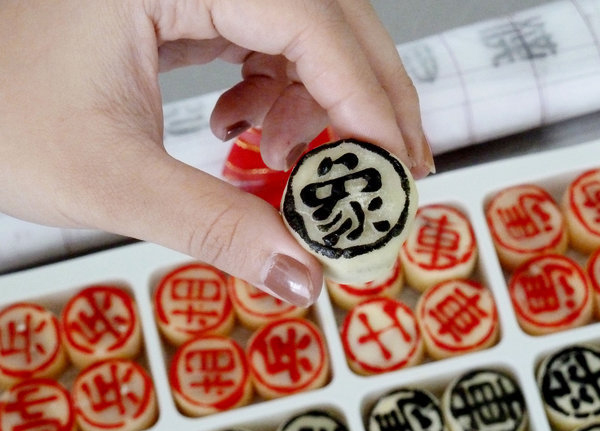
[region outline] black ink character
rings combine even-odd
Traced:
[[[525,414],[524,398],[519,388],[513,380],[506,375],[497,372],[475,371],[466,375],[457,383],[452,392],[450,406],[452,414],[462,425],[464,429],[484,429],[491,426],[496,430],[505,431],[517,430],[523,421]]]
[[[372,419],[377,423],[378,431],[441,431],[445,428],[441,412],[437,403],[433,398],[424,391],[416,390],[401,390],[389,395],[391,396],[397,395],[396,402],[391,406],[391,410],[384,412],[378,412],[372,415]]]
[[[600,415],[600,369],[592,365],[598,362],[600,354],[588,348],[576,346],[561,351],[549,360],[542,382],[541,390],[545,401],[550,407],[568,416],[576,416],[580,418],[590,418]]]
[[[343,234],[348,240],[354,241],[360,238],[364,231],[366,216],[366,212],[373,212],[379,210],[383,204],[381,196],[375,196],[368,200],[366,207],[361,203],[364,197],[351,196],[349,190],[352,185],[358,185],[361,194],[372,194],[379,191],[382,186],[381,174],[374,168],[356,169],[359,163],[358,157],[352,153],[347,153],[334,160],[326,156],[318,166],[318,175],[323,176],[329,173],[335,164],[343,166],[349,171],[346,175],[320,182],[308,184],[301,190],[300,195],[302,201],[308,208],[313,208],[312,217],[318,223],[318,228],[326,234],[322,239],[327,246],[335,246]],[[377,231],[384,233],[390,230],[391,226],[390,222],[386,220],[381,220],[371,223]]]

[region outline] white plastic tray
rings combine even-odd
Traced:
[[[445,203],[461,209],[471,221],[477,238],[479,254],[478,267],[474,276],[492,289],[499,312],[501,331],[499,342],[489,349],[449,359],[434,361],[429,360],[420,365],[385,374],[365,377],[353,373],[347,366],[338,330],[342,315],[331,303],[326,293],[322,294],[310,316],[322,329],[327,341],[332,367],[329,383],[324,388],[269,401],[257,400],[248,406],[200,418],[188,418],[178,411],[171,395],[167,374],[172,349],[165,349],[155,323],[152,306],[152,292],[159,276],[172,267],[190,261],[189,257],[152,244],[138,243],[0,277],[0,307],[19,301],[34,301],[58,313],[69,298],[79,289],[90,284],[116,282],[129,286],[137,304],[142,322],[145,352],[142,361],[152,374],[159,405],[159,417],[152,429],[219,431],[232,427],[243,427],[250,430],[275,431],[277,426],[296,413],[315,408],[325,408],[343,419],[351,431],[363,430],[368,411],[377,397],[393,389],[412,386],[428,389],[439,395],[452,378],[476,367],[490,367],[507,371],[517,379],[526,399],[531,431],[550,430],[534,376],[535,368],[543,356],[558,348],[580,342],[600,342],[600,323],[595,322],[579,328],[545,336],[532,337],[526,334],[518,326],[506,287],[506,277],[498,262],[484,216],[484,205],[493,193],[507,186],[528,182],[541,185],[558,200],[567,184],[584,170],[600,166],[600,142],[592,142],[563,149],[516,158],[433,176],[418,182],[420,204]],[[416,298],[406,286],[401,297],[409,303]],[[238,329],[233,337],[243,342],[250,332]],[[68,384],[76,371],[72,370],[60,379]]]

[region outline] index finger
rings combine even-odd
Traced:
[[[338,134],[343,137],[350,136],[375,143],[394,153],[411,169],[412,163],[408,156],[392,105],[369,63],[368,59],[336,1],[330,0],[202,0],[187,2],[194,5],[191,9],[177,8],[178,2],[153,1],[162,5],[153,9],[155,23],[161,40],[175,40],[183,37],[192,38],[201,38],[221,36],[246,49],[274,55],[281,54],[295,64],[298,77],[318,104],[327,111],[332,125]],[[200,27],[199,22],[210,23],[210,29]]]

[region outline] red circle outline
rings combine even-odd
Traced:
[[[578,176],[571,184],[568,189],[569,196],[568,200],[572,211],[576,218],[579,222],[580,226],[589,233],[594,236],[600,236],[600,224],[598,225],[598,229],[594,229],[594,226],[590,226],[584,218],[580,207],[575,201],[575,191],[578,190],[579,183],[583,181],[587,176],[592,176],[596,175],[600,176],[600,169],[593,169],[585,172]],[[598,180],[600,181],[600,177]]]
[[[161,279],[159,285],[154,294],[154,303],[157,317],[159,321],[166,325],[170,325],[170,319],[163,307],[161,298],[164,289],[167,289],[170,284],[170,279],[179,273],[192,269],[207,270],[214,273],[221,282],[221,286],[222,292],[225,298],[224,305],[220,318],[217,323],[205,328],[200,331],[194,330],[187,330],[177,326],[174,331],[190,335],[201,335],[223,324],[233,311],[232,304],[227,292],[227,278],[221,271],[211,265],[200,263],[192,263],[177,267],[171,271]]]
[[[151,406],[151,400],[154,395],[154,389],[152,381],[147,371],[139,364],[133,360],[121,359],[110,359],[97,362],[82,371],[76,378],[72,387],[72,394],[76,415],[81,416],[82,420],[96,427],[104,429],[111,429],[120,427],[127,423],[125,419],[118,423],[108,425],[103,423],[97,422],[91,419],[83,410],[77,402],[79,392],[84,393],[78,390],[83,380],[96,369],[114,364],[118,366],[123,365],[130,366],[141,376],[144,383],[144,391],[142,401],[139,407],[129,419],[134,420],[143,415]]]
[[[488,226],[492,234],[493,240],[512,252],[522,254],[538,253],[555,247],[560,243],[564,233],[564,219],[560,210],[555,201],[549,193],[541,187],[533,184],[522,184],[506,188],[497,193],[489,203],[486,212],[486,218]],[[491,213],[495,203],[505,194],[520,188],[525,188],[525,187],[534,189],[537,193],[538,191],[542,197],[549,202],[558,215],[562,222],[554,238],[551,238],[548,244],[532,249],[528,249],[522,248],[508,244],[503,240],[496,228],[495,218]]]
[[[342,344],[348,358],[360,365],[361,368],[371,373],[381,373],[398,370],[404,367],[414,356],[421,342],[422,336],[416,317],[412,310],[405,304],[399,300],[383,297],[367,299],[354,307],[348,314],[344,320],[341,332]],[[386,368],[372,366],[359,360],[349,344],[349,327],[355,314],[359,311],[362,306],[369,305],[375,302],[385,302],[394,303],[396,308],[400,308],[411,317],[414,323],[415,331],[415,341],[411,349],[405,359],[391,367],[384,367]]]
[[[302,318],[284,318],[272,322],[265,325],[256,331],[250,341],[247,348],[248,362],[252,376],[264,386],[269,389],[280,394],[289,394],[298,392],[304,390],[320,377],[327,363],[327,352],[324,337],[319,329],[311,322]],[[320,360],[312,377],[303,384],[298,386],[290,387],[283,387],[271,384],[264,379],[263,375],[256,370],[253,364],[252,357],[254,353],[257,340],[266,338],[273,329],[289,323],[301,325],[308,329],[313,341],[316,341],[319,350]]]
[[[295,312],[296,308],[293,304],[286,303],[286,307],[279,311],[261,313],[256,310],[251,308],[247,306],[246,302],[237,294],[236,283],[239,281],[245,283],[246,282],[233,276],[230,276],[227,281],[227,286],[231,301],[242,310],[249,315],[254,316],[261,318],[273,319],[279,316],[283,316],[287,313]]]
[[[431,271],[438,271],[452,269],[469,261],[475,252],[477,243],[476,243],[474,231],[469,219],[462,212],[451,206],[442,204],[431,204],[419,208],[415,217],[415,223],[419,216],[424,210],[433,209],[441,209],[455,214],[464,222],[468,230],[470,239],[470,243],[467,250],[461,258],[454,263],[441,266],[436,266],[426,265],[420,262],[413,256],[412,252],[409,248],[409,240],[405,241],[402,247],[404,250],[404,254],[409,261],[416,266],[424,270]],[[415,227],[412,232],[416,232]]]
[[[499,319],[492,292],[481,283],[467,279],[452,279],[437,284],[425,292],[420,306],[417,312],[417,318],[423,322],[422,325],[433,342],[436,346],[444,349],[449,352],[464,352],[473,350],[485,344],[493,335],[498,327]],[[492,318],[493,324],[485,335],[479,341],[472,344],[459,347],[449,345],[439,340],[434,332],[430,330],[429,325],[425,323],[424,315],[424,309],[427,301],[435,291],[444,287],[447,285],[457,283],[457,282],[471,287],[481,292],[485,292],[489,294],[492,301]]]
[[[600,267],[600,248],[594,252],[590,257],[587,263],[586,268],[587,274],[591,283],[592,287],[596,294],[600,295],[600,277],[597,277],[594,271],[596,266]],[[597,273],[600,274],[600,271]]]
[[[526,261],[520,266],[515,271],[511,277],[509,283],[509,294],[514,308],[517,313],[524,321],[541,328],[554,328],[570,324],[580,316],[589,300],[590,294],[590,288],[587,282],[586,276],[582,268],[578,264],[568,257],[558,254],[549,254],[536,256]],[[516,288],[516,284],[522,274],[528,271],[530,266],[539,261],[545,259],[549,260],[553,259],[565,262],[569,267],[573,269],[576,274],[583,283],[585,290],[584,299],[579,307],[561,320],[551,323],[540,322],[533,319],[525,313],[516,300],[514,296],[514,291]]]
[[[115,296],[121,300],[131,320],[131,325],[129,325],[125,334],[119,341],[108,348],[106,352],[111,352],[117,350],[130,341],[136,328],[140,328],[140,323],[136,311],[133,298],[120,287],[109,285],[92,285],[81,290],[69,300],[64,309],[62,315],[62,324],[66,340],[70,347],[80,352],[91,354],[95,352],[94,348],[81,344],[74,339],[69,328],[70,324],[69,317],[73,308],[78,300],[88,297],[97,292],[106,292],[111,295]]]
[[[47,309],[37,304],[24,302],[20,302],[11,305],[3,309],[0,313],[0,321],[4,314],[16,308],[28,308],[40,313],[47,315],[50,319],[50,321],[54,328],[54,332],[56,335],[56,346],[52,353],[47,360],[37,367],[31,370],[14,370],[7,368],[0,363],[0,369],[3,375],[20,379],[25,379],[31,377],[36,373],[42,372],[53,364],[59,354],[61,347],[61,329],[57,317]]]
[[[369,296],[376,295],[382,293],[387,289],[394,285],[400,278],[402,274],[402,270],[401,263],[398,258],[394,266],[392,274],[383,282],[374,286],[370,287],[355,287],[354,285],[346,284],[342,284],[336,283],[339,288],[343,291],[351,295],[358,297]]]
[[[74,408],[70,394],[68,390],[54,379],[46,378],[32,378],[34,379],[25,380],[18,383],[13,386],[4,393],[3,397],[13,394],[13,391],[17,390],[24,386],[36,386],[34,387],[44,386],[56,389],[63,397],[67,404],[68,418],[66,422],[58,431],[72,431],[74,426],[75,419]],[[3,400],[0,404],[0,418],[4,417],[2,413],[7,402]],[[0,422],[0,429],[2,429],[1,424]]]
[[[176,352],[171,362],[169,370],[169,379],[173,390],[176,392],[189,403],[196,406],[214,408],[221,411],[229,409],[235,406],[243,397],[245,393],[245,387],[249,378],[249,366],[243,348],[234,340],[228,337],[216,335],[207,335],[195,338],[184,343]],[[203,403],[196,399],[189,396],[183,389],[180,380],[181,380],[178,371],[178,365],[180,360],[190,347],[203,341],[209,341],[214,340],[225,341],[228,345],[236,354],[236,365],[242,367],[242,377],[235,390],[225,398],[213,404]]]

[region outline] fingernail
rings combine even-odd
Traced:
[[[298,160],[307,148],[309,144],[305,143],[299,143],[290,150],[286,157],[285,161],[286,165],[284,170],[289,170]]]
[[[428,171],[428,173],[434,174],[436,171],[435,165],[431,148],[427,139],[425,136],[423,136],[422,143],[424,158],[424,164]]]
[[[300,262],[289,256],[281,254],[274,254],[267,263],[263,286],[264,290],[283,300],[300,307],[307,307],[315,302],[318,291],[313,285],[308,268]]]
[[[234,138],[238,136],[251,127],[251,124],[247,121],[243,120],[233,124],[226,128],[225,131],[223,141],[227,141]]]
[[[431,149],[427,140],[424,136],[421,141],[421,153],[419,157],[421,161],[415,164],[413,158],[413,165],[410,169],[412,174],[415,179],[423,178],[430,174],[437,172],[435,166]]]

